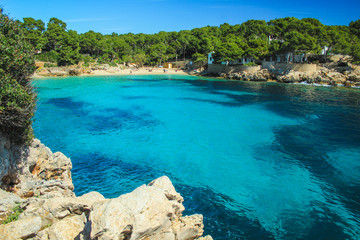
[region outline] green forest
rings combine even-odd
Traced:
[[[0,132],[7,137],[14,143],[21,143],[25,142],[29,143],[33,136],[31,125],[35,110],[36,104],[36,95],[31,84],[30,76],[35,72],[35,62],[34,58],[35,50],[33,46],[25,38],[23,29],[18,22],[16,22],[3,13],[0,7]]]
[[[60,66],[76,64],[81,61],[86,64],[96,60],[99,63],[112,63],[133,62],[139,65],[160,65],[165,61],[174,61],[190,59],[196,62],[201,61],[205,62],[208,52],[216,51],[214,57],[216,61],[230,61],[245,56],[252,57],[258,60],[270,55],[283,52],[306,53],[319,53],[326,45],[329,49],[328,53],[352,55],[354,61],[360,61],[360,19],[352,22],[347,26],[328,26],[313,18],[298,19],[293,17],[287,17],[269,21],[259,20],[249,20],[241,24],[231,25],[225,23],[219,26],[209,26],[176,32],[161,32],[154,34],[120,34],[114,33],[107,35],[90,31],[80,34],[73,30],[69,30],[66,23],[56,18],[51,18],[46,25],[42,20],[36,20],[32,18],[24,18],[22,22],[18,21],[21,27],[25,29],[25,38],[41,53],[37,55],[37,60],[49,62],[55,62]]]

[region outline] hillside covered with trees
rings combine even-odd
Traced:
[[[41,20],[36,20],[32,18],[24,18],[22,22],[17,21],[25,30],[25,37],[39,53],[36,59],[48,62],[55,62],[60,66],[76,64],[80,61],[87,63],[95,61],[99,63],[112,63],[133,62],[139,65],[158,65],[169,60],[173,61],[191,59],[196,62],[201,61],[205,62],[207,54],[215,50],[215,61],[235,60],[243,56],[252,57],[258,60],[270,55],[283,52],[306,53],[319,53],[326,45],[329,49],[327,53],[352,55],[354,61],[360,61],[360,20],[352,22],[347,26],[331,26],[323,25],[319,20],[312,18],[299,19],[290,17],[267,21],[261,20],[250,20],[241,24],[231,25],[225,23],[219,26],[209,26],[176,32],[161,32],[154,34],[117,34],[105,35],[91,31],[81,34],[67,28],[66,23],[56,18],[51,18],[47,25]]]
[[[0,10],[0,133],[7,137],[14,143],[30,142],[33,137],[32,129],[31,125],[35,110],[36,102],[36,95],[31,84],[30,77],[35,70],[34,47],[25,40],[24,32],[17,22],[11,19]]]

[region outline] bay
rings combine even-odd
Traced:
[[[122,76],[47,78],[33,80],[39,97],[34,126],[35,136],[54,151],[60,151],[72,159],[75,194],[80,195],[90,191],[98,191],[109,199],[131,191],[137,187],[163,175],[168,175],[184,198],[185,214],[200,213],[204,215],[205,234],[210,234],[216,239],[360,239],[360,89],[309,86],[272,83],[239,82],[188,76],[161,75],[157,76]]]

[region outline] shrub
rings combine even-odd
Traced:
[[[257,66],[257,64],[253,62],[249,62],[249,63],[244,64],[244,66]]]
[[[41,53],[37,55],[36,56],[36,60],[40,61],[49,62],[54,62],[54,63],[58,62],[59,58],[60,58],[59,53],[55,52],[57,51],[51,50],[52,51],[48,52]]]
[[[24,210],[18,206],[17,206],[12,209],[12,213],[3,221],[3,224],[7,224],[11,222],[17,221],[19,217],[19,216]]]
[[[82,54],[81,57],[81,61],[86,62],[94,62],[94,60],[90,55]]]
[[[113,62],[109,62],[108,65],[112,67],[117,67],[117,64]]]
[[[55,63],[44,63],[44,67],[57,67],[57,64]]]
[[[33,138],[31,125],[36,105],[36,95],[33,90],[30,79],[30,75],[35,71],[34,50],[32,46],[24,40],[23,30],[18,23],[11,19],[0,10],[0,131],[14,143],[23,143],[31,140]]]

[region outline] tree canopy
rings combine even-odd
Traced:
[[[33,39],[37,39],[38,35],[37,31],[42,31],[43,23],[27,19],[25,25],[28,32],[24,35],[24,25],[11,19],[0,10],[0,131],[10,139],[14,143],[22,143],[32,139],[32,130],[31,126],[35,108],[35,102],[36,96],[31,85],[29,77],[35,70],[34,52],[35,50],[33,46],[38,43]]]
[[[42,60],[48,60],[56,62],[60,65],[69,65],[88,60],[95,59],[100,63],[134,62],[140,65],[157,65],[169,60],[175,61],[198,58],[202,55],[206,56],[209,52],[215,51],[214,57],[216,62],[238,59],[242,57],[251,57],[258,60],[266,56],[286,52],[319,54],[324,47],[328,47],[328,53],[334,53],[351,54],[358,62],[360,38],[360,20],[353,21],[347,26],[325,26],[318,19],[310,18],[298,19],[294,17],[287,17],[268,21],[260,20],[249,20],[241,24],[232,25],[225,23],[219,26],[209,26],[176,32],[161,32],[154,34],[118,34],[114,33],[107,35],[90,31],[80,34],[67,28],[67,24],[56,18],[51,18],[46,28],[42,21],[29,18],[24,18],[21,24],[25,30],[25,37],[37,50],[41,49],[42,53],[36,57]]]

